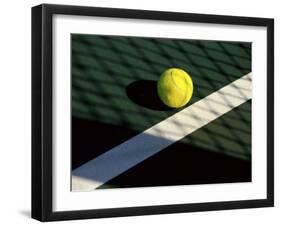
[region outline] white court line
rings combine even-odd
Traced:
[[[89,191],[93,190],[139,163],[159,152],[168,146],[181,139],[202,127],[236,107],[251,99],[251,82],[252,73],[246,75],[195,103],[137,135],[115,147],[94,159],[86,163],[72,171],[72,191]]]

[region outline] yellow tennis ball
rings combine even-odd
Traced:
[[[170,68],[163,72],[163,73],[159,79],[157,84],[157,88],[158,94],[162,102],[166,105],[173,108],[178,108],[183,106],[187,104],[190,100],[192,96],[193,92],[193,83],[191,78],[189,74],[183,70],[178,68]]]

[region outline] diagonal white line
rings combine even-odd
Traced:
[[[89,191],[93,190],[132,167],[164,149],[168,146],[197,130],[236,107],[251,99],[251,73],[250,73],[235,81],[197,102],[159,123],[119,145],[72,171],[72,191]]]

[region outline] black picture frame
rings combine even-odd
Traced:
[[[269,207],[274,205],[274,19],[260,18],[198,14],[124,9],[75,6],[57,5],[43,4],[32,8],[32,218],[42,221],[51,221],[93,218],[116,217],[155,214],[161,214],[200,211],[221,210],[264,207]],[[117,208],[89,210],[74,210],[70,211],[54,212],[52,208],[53,197],[52,192],[52,125],[53,121],[52,114],[52,86],[52,19],[54,14],[123,18],[127,18],[168,21],[175,21],[218,24],[255,26],[267,28],[267,199],[232,201],[188,204],[172,204],[168,205],[122,208]]]

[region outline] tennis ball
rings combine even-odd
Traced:
[[[191,78],[188,73],[181,69],[177,68],[170,68],[163,72],[163,73],[159,79],[157,84],[157,88],[158,94],[162,102],[166,105],[173,108],[179,108],[187,104],[190,100],[192,96],[193,92],[193,83]]]

